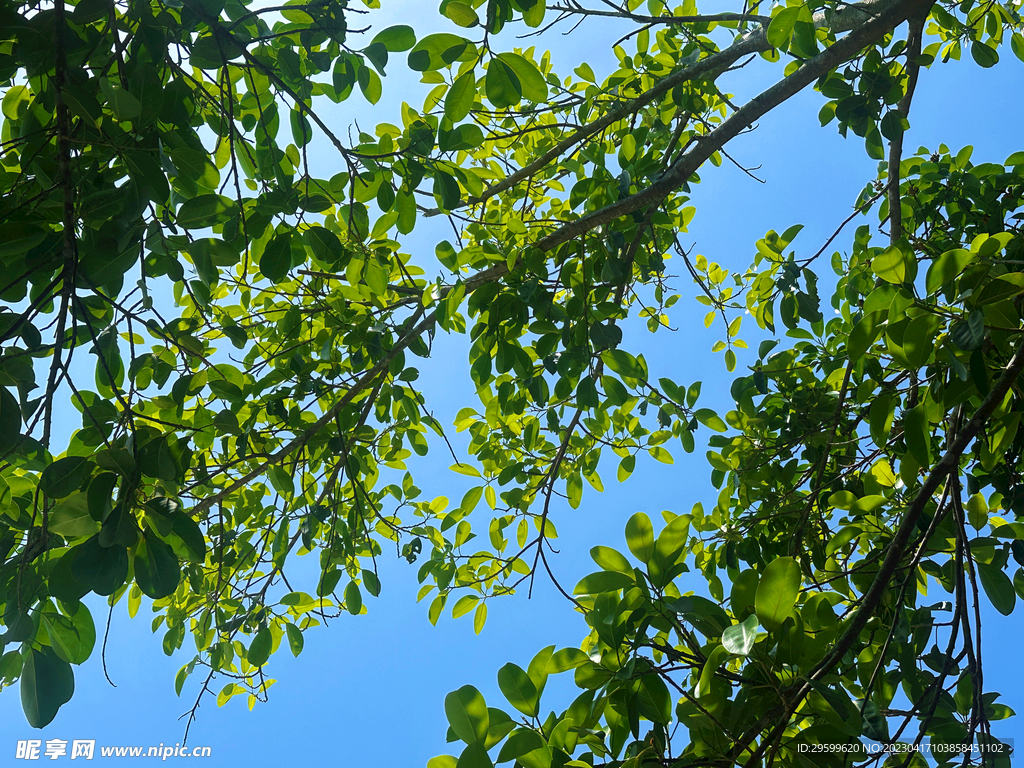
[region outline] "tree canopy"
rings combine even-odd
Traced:
[[[559,590],[592,630],[578,648],[543,649],[525,669],[510,663],[498,670],[501,705],[463,685],[444,701],[455,755],[435,757],[429,768],[685,765],[853,765],[885,761],[863,741],[986,746],[989,764],[1009,765],[988,725],[1013,714],[983,676],[980,604],[1009,615],[1024,587],[1024,493],[1021,489],[1024,344],[1024,150],[1005,158],[974,158],[971,148],[904,148],[917,80],[968,55],[981,66],[1018,66],[1024,54],[1020,0],[745,3],[733,11],[702,14],[695,3],[443,0],[439,12],[450,31],[418,36],[410,26],[366,27],[366,10],[333,0],[264,5],[238,0],[0,3],[0,261],[0,589],[3,686],[18,685],[28,723],[42,728],[74,694],[74,669],[96,650],[90,593],[135,612],[151,599],[164,652],[186,651],[176,690],[198,675],[199,697],[263,699],[274,652],[301,653],[306,632],[344,611],[358,616],[381,590],[377,561],[398,556],[415,565],[431,623],[447,610],[483,628],[490,602],[547,578],[557,518],[583,506],[583,488],[627,481],[639,461],[669,462],[703,444],[717,504],[670,511],[659,524],[638,513],[624,525],[629,554],[594,547],[595,573]],[[726,161],[730,142],[806,87],[820,92],[822,130],[837,130],[879,162],[877,179],[851,194],[852,214],[817,252],[792,246],[801,226],[786,221],[757,241],[753,264],[736,270],[688,253],[680,238],[695,215],[690,189]],[[720,413],[702,404],[700,382],[673,380],[623,342],[626,322],[667,334],[676,302],[695,299],[719,328],[734,407]],[[538,43],[593,16],[621,25],[613,72],[600,80],[587,62],[559,73]],[[338,127],[323,115],[332,102],[381,99],[386,69],[421,72],[426,101],[402,104],[400,125]],[[451,451],[453,472],[474,482],[458,503],[426,498],[416,484],[417,456]],[[416,381],[429,375],[468,376],[478,398],[442,424]],[[466,335],[470,352],[462,372],[431,369],[436,333]],[[774,72],[774,85],[741,98],[728,91],[742,66]],[[404,245],[435,216],[452,230],[430,253]],[[571,672],[580,694],[572,700],[540,702],[549,675]],[[317,559],[320,576],[308,585],[287,578],[297,555]],[[312,141],[330,144],[334,165],[309,162]],[[469,435],[464,452],[448,440],[451,430]],[[980,758],[933,751],[941,763]],[[82,426],[62,428],[73,406]]]

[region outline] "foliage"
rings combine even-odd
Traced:
[[[545,571],[559,497],[580,508],[585,482],[600,492],[612,453],[622,483],[644,455],[670,464],[672,440],[690,453],[707,432],[716,507],[668,514],[660,531],[642,514],[626,524],[629,557],[605,546],[591,552],[599,568],[566,595],[592,628],[581,649],[543,650],[526,668],[503,666],[497,680],[519,721],[464,685],[444,705],[462,756],[434,758],[431,768],[516,761],[520,766],[779,763],[816,764],[847,764],[862,738],[961,743],[989,739],[988,723],[1012,714],[983,684],[978,606],[982,594],[1005,614],[1024,591],[1024,553],[1024,496],[1018,491],[1020,400],[1024,153],[973,165],[970,148],[902,155],[914,86],[923,69],[969,52],[980,66],[994,66],[1006,45],[1024,59],[1019,4],[877,0],[862,6],[821,3],[700,16],[694,3],[590,7],[510,0],[441,3],[456,31],[417,36],[409,26],[354,32],[348,22],[364,12],[333,0],[259,8],[238,0],[108,3],[0,6],[0,66],[3,88],[0,255],[5,267],[0,368],[0,579],[5,645],[0,677],[19,684],[28,722],[43,727],[74,692],[72,667],[92,655],[96,627],[83,597],[92,592],[137,613],[143,596],[152,600],[166,653],[195,645],[175,684],[201,673],[200,699],[221,678],[219,701],[266,696],[265,664],[284,643],[297,656],[307,630],[343,610],[358,615],[381,589],[375,566],[387,545],[417,567],[432,622],[448,607],[483,628],[489,603]],[[754,265],[740,274],[686,253],[678,239],[695,213],[687,194],[706,166],[729,160],[725,144],[810,84],[825,97],[820,121],[862,138],[881,169],[846,223],[875,212],[886,241],[859,225],[847,255],[833,255],[835,316],[824,321],[814,261],[791,251],[798,225],[759,240]],[[700,404],[701,384],[672,381],[623,347],[622,324],[632,316],[663,333],[675,302],[665,259],[675,256],[699,286],[709,325],[723,319],[725,367],[736,370],[743,312],[772,337],[730,390],[736,407],[722,415]],[[480,399],[454,419],[469,448],[451,468],[476,482],[454,508],[446,498],[424,499],[408,466],[448,438],[416,384],[437,330],[469,336],[469,374]],[[501,50],[506,28],[544,30],[592,16],[613,17],[637,53],[614,46],[617,68],[600,82],[584,61],[565,77],[535,48]],[[424,105],[345,144],[322,115],[323,100],[378,99],[396,54],[431,87]],[[724,77],[748,55],[784,68],[779,82],[737,108]],[[403,252],[403,243],[431,217],[445,217],[455,232],[427,259]],[[572,670],[581,695],[542,720],[540,701],[548,675]],[[316,552],[321,576],[303,592],[284,581],[291,556]],[[333,144],[341,164],[330,177],[308,158],[313,137]],[[56,446],[64,398],[83,416],[66,445]],[[93,356],[94,382],[82,381],[81,353]],[[928,601],[934,581],[952,598]]]

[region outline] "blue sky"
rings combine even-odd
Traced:
[[[429,625],[426,602],[415,604],[417,567],[387,556],[380,559],[383,594],[367,601],[368,615],[340,618],[307,633],[304,653],[296,660],[285,650],[272,657],[270,701],[249,712],[240,696],[221,709],[207,696],[188,742],[214,748],[203,766],[254,766],[274,763],[421,766],[432,756],[446,752],[443,699],[448,691],[470,682],[493,704],[500,702],[495,673],[508,660],[524,665],[544,645],[577,646],[585,634],[584,622],[541,576],[530,601],[524,593],[490,603],[487,626],[475,637],[470,616]],[[738,270],[750,262],[757,238],[797,223],[807,226],[794,244],[800,256],[815,252],[847,214],[860,188],[876,174],[876,163],[866,157],[860,139],[842,140],[833,127],[817,127],[821,96],[806,90],[763,120],[756,131],[730,144],[729,153],[748,166],[760,165],[761,185],[728,165],[705,169],[692,197],[699,211],[683,241],[712,260]],[[184,723],[176,718],[191,707],[198,690],[190,683],[178,699],[173,684],[175,672],[192,657],[187,643],[172,659],[163,655],[146,603],[132,622],[123,601],[114,608],[107,647],[107,668],[116,688],[105,681],[98,651],[76,673],[77,694],[49,727],[37,732],[25,724],[16,687],[0,698],[0,764],[12,764],[16,739],[96,739],[98,745],[150,745],[180,743]],[[1024,111],[1019,95],[1024,65],[1006,50],[1001,65],[984,71],[970,60],[935,66],[923,74],[913,106],[906,148],[975,145],[974,161],[1000,161],[1024,147],[1020,132]],[[708,468],[700,448],[690,456],[676,449],[673,467],[642,461],[629,481],[598,494],[588,487],[579,510],[556,509],[560,554],[552,561],[557,576],[569,586],[594,569],[587,552],[597,543],[624,549],[622,529],[630,514],[643,510],[657,521],[663,508],[687,512],[694,502],[712,498]],[[673,310],[672,321],[681,332],[650,334],[638,323],[626,328],[625,347],[645,354],[654,374],[685,383],[703,380],[702,404],[726,410],[730,375],[710,348],[722,329],[703,329],[704,308],[690,300],[696,287],[680,277],[674,284],[684,298]],[[444,424],[475,398],[468,376],[465,339],[440,336],[432,359],[419,366],[428,404]],[[989,609],[985,617],[986,681],[997,681],[1006,703],[1024,714],[1024,676],[1013,639],[1024,633],[1024,612],[1006,619]],[[401,57],[394,57],[382,102],[370,109],[358,96],[330,111],[335,128],[357,119],[364,129],[378,122],[397,122],[397,104],[404,98],[418,108],[427,89],[401,73]],[[612,25],[595,23],[568,37],[549,35],[558,71],[567,74],[578,61],[587,60],[599,74],[609,66]],[[461,480],[446,470],[451,457],[435,446],[430,455],[410,467],[427,496],[461,497]],[[386,1],[374,24],[411,23],[420,35],[436,30],[436,14],[419,3]],[[730,79],[741,102],[779,76],[780,69],[756,62]],[[541,705],[563,709],[570,680],[551,680]],[[433,230],[420,225],[406,247],[433,250]],[[95,601],[91,606],[101,635],[106,608]],[[317,162],[341,167],[336,158],[321,147]],[[498,43],[510,49],[515,43],[508,33]],[[1017,725],[995,733],[1013,737]],[[740,367],[753,358],[740,352]],[[299,565],[310,575],[316,564]]]

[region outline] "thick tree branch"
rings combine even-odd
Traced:
[[[527,165],[486,189],[479,196],[468,199],[463,205],[474,205],[482,203],[528,178],[573,147],[641,109],[682,83],[699,78],[715,78],[744,56],[772,50],[762,26],[738,38],[727,48],[683,68],[660,80],[651,89],[607,112],[600,118],[571,134]],[[886,17],[900,4],[895,0],[873,0],[869,2],[845,6],[842,10],[829,14],[820,11],[814,15],[815,27],[827,26],[836,34],[854,29],[871,20]],[[426,212],[426,216],[440,215],[441,211],[434,209]],[[904,16],[888,26],[893,28],[908,17]],[[920,0],[902,0],[921,5]],[[826,52],[833,50],[836,46],[832,46]],[[846,58],[855,54],[854,50]]]
[[[867,622],[873,615],[905,553],[921,515],[937,489],[950,475],[959,471],[959,459],[981,430],[988,418],[1003,399],[1024,368],[1024,339],[1022,339],[1002,374],[967,425],[957,433],[946,452],[930,471],[917,494],[911,502],[901,523],[887,549],[885,557],[872,583],[862,599],[859,607],[850,620],[846,630],[829,655],[822,660],[809,675],[809,681],[818,680],[825,676],[854,645]],[[803,685],[793,701],[793,707],[811,691],[810,682]]]
[[[63,266],[60,274],[61,284],[61,298],[56,327],[52,361],[49,370],[45,394],[45,414],[43,424],[42,445],[49,446],[53,405],[58,373],[60,369],[70,300],[74,290],[76,267],[76,222],[74,204],[74,186],[70,168],[70,122],[68,110],[62,93],[66,82],[67,56],[65,37],[65,8],[63,0],[56,0],[54,6],[55,42],[55,73],[54,86],[57,133],[58,162],[63,205]]]
[[[694,147],[683,155],[658,181],[637,193],[564,225],[534,244],[546,252],[595,228],[650,204],[657,204],[670,193],[684,184],[711,156],[753,123],[830,70],[844,63],[910,17],[932,6],[932,0],[904,0],[894,3],[882,0],[868,7],[879,12],[859,25],[845,37],[802,65],[792,74],[753,98],[710,133],[696,141]],[[867,11],[851,6],[849,10],[864,15]],[[762,40],[761,45],[768,46],[767,40]]]
[[[890,143],[888,166],[889,177],[887,187],[889,210],[890,242],[894,244],[903,238],[900,186],[900,170],[904,133],[902,129]],[[898,116],[907,118],[916,87],[920,66],[917,60],[921,52],[921,43],[926,13],[911,20],[908,34],[907,65],[907,86],[905,94],[898,103],[895,111]]]

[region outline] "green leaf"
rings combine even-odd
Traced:
[[[423,38],[414,46],[409,55],[408,60],[409,67],[415,71],[432,71],[445,68],[461,58],[471,47],[471,43],[467,40],[458,36],[447,33],[430,34]]]
[[[655,722],[666,725],[671,721],[672,707],[672,697],[665,682],[658,674],[645,674],[640,679],[639,701],[642,715]]]
[[[478,743],[482,744],[486,738],[488,728],[489,716],[484,698],[474,686],[466,685],[447,695],[445,699],[445,710],[448,721],[457,737],[468,744]]]
[[[285,627],[288,644],[293,656],[297,657],[302,652],[304,644],[304,636],[300,629],[292,623],[286,623]]]
[[[503,694],[512,706],[527,716],[532,717],[537,716],[539,709],[539,695],[536,687],[525,671],[513,663],[508,663],[499,669],[497,677],[499,687]]]
[[[583,577],[573,590],[573,595],[592,595],[614,591],[634,586],[635,582],[633,577],[625,574],[611,571],[599,571]]]
[[[187,512],[181,511],[172,518],[170,541],[172,547],[178,555],[194,563],[201,564],[205,561],[206,551],[206,543],[205,538],[198,524]]]
[[[547,664],[546,671],[549,674],[555,674],[578,668],[589,661],[589,657],[580,648],[564,648],[552,654]]]
[[[81,601],[68,610],[68,616],[49,611],[42,611],[41,622],[47,633],[52,648],[60,659],[71,664],[81,664],[89,658],[95,644],[96,636],[95,628],[89,609]]]
[[[219,172],[216,166],[206,154],[190,147],[182,147],[171,150],[170,157],[178,175],[194,183],[199,187],[214,192],[219,184]]]
[[[802,58],[810,58],[818,54],[818,49],[813,18],[810,7],[806,3],[796,6],[797,12],[793,27],[793,37],[789,47],[790,53]]]
[[[632,554],[644,563],[648,563],[654,554],[655,550],[655,541],[652,523],[647,515],[641,512],[632,515],[626,523],[625,532],[627,545]]]
[[[695,694],[699,699],[713,696],[715,679],[715,674],[721,666],[727,659],[729,655],[729,651],[722,645],[716,645],[710,653],[703,667],[695,690]]]
[[[291,255],[291,239],[292,233],[289,229],[275,235],[267,244],[259,262],[260,272],[275,284],[282,282],[288,274],[292,264]]]
[[[176,695],[180,697],[184,685],[191,671],[191,664],[185,664],[178,672],[175,677],[175,687]]]
[[[984,68],[990,68],[996,65],[999,60],[998,52],[993,48],[986,44],[980,41],[973,41],[971,48],[971,54],[977,64]]]
[[[659,533],[656,544],[656,556],[666,565],[672,563],[683,551],[688,540],[690,526],[692,519],[690,515],[681,515],[672,519]]]
[[[370,104],[375,104],[380,100],[382,93],[382,83],[377,73],[366,67],[362,67],[358,73],[358,84],[363,95]]]
[[[380,32],[372,39],[372,43],[384,45],[388,52],[402,52],[411,49],[416,43],[415,33],[412,27],[405,25],[396,25],[384,29]]]
[[[547,670],[555,649],[554,644],[543,648],[532,658],[527,668],[527,673],[537,688],[539,696],[543,693],[548,675]]]
[[[767,39],[770,44],[781,51],[787,51],[800,11],[800,6],[791,6],[784,8],[772,18],[766,33]]]
[[[879,126],[882,136],[891,141],[898,139],[903,133],[909,129],[910,125],[908,120],[903,114],[896,110],[889,110],[884,116],[880,122]]]
[[[545,17],[546,3],[542,0],[535,0],[534,4],[523,11],[523,20],[527,26],[535,29],[541,26]]]
[[[926,280],[926,289],[928,294],[934,293],[958,276],[977,255],[966,249],[954,249],[946,251],[934,260],[928,270]]]
[[[847,351],[849,358],[855,360],[863,356],[879,336],[884,328],[884,323],[887,318],[887,312],[879,311],[864,314],[856,323],[848,336]]]
[[[756,615],[749,615],[742,623],[736,624],[726,629],[722,635],[722,645],[731,653],[736,655],[745,656],[749,654],[755,642],[758,626],[758,621]]]
[[[101,468],[121,475],[126,478],[133,477],[136,467],[135,460],[129,452],[123,449],[109,449],[95,454],[95,458],[97,465]]]
[[[20,684],[22,705],[28,723],[35,728],[43,728],[51,722],[62,705],[70,700],[74,692],[74,675],[70,664],[62,660],[50,649],[36,650],[29,647],[23,651],[24,660],[21,673]]]
[[[90,591],[90,587],[76,580],[72,573],[72,566],[75,555],[75,549],[67,551],[56,563],[50,571],[47,580],[47,586],[51,595],[68,604],[79,600]]]
[[[611,370],[621,376],[643,381],[647,381],[647,372],[639,359],[633,356],[624,350],[614,349],[601,352],[601,359]]]
[[[1024,291],[1024,273],[1018,272],[1012,272],[993,279],[984,286],[977,298],[977,305],[981,306],[1014,297]]]
[[[777,630],[793,611],[799,592],[801,581],[801,570],[797,561],[790,557],[779,557],[768,564],[761,577],[755,595],[755,612],[760,624],[770,631]]]
[[[546,745],[540,734],[530,728],[519,728],[511,733],[499,753],[498,758],[499,763],[515,760],[534,751],[544,749]]]
[[[526,100],[539,103],[545,102],[548,97],[547,82],[536,65],[521,55],[513,53],[502,53],[497,56],[514,74],[519,84],[519,91]]]
[[[362,575],[364,585],[370,594],[375,597],[379,596],[381,588],[380,582],[376,574],[371,571],[363,570]]]
[[[1018,540],[1024,540],[1024,523],[1018,522],[1012,523],[1005,523],[996,527],[992,531],[992,535],[998,538],[1004,538]],[[987,516],[987,507],[986,509],[986,518]]]
[[[359,615],[363,606],[361,593],[359,587],[354,581],[350,581],[345,590],[345,605],[349,613],[353,615]]]
[[[881,133],[876,126],[872,123],[865,133],[865,150],[870,159],[883,160],[885,156],[885,149]],[[891,279],[887,282],[894,282]]]
[[[461,191],[458,183],[454,176],[438,169],[434,175],[434,180],[433,193],[438,203],[439,207],[443,210],[452,210],[458,207],[461,199]]]
[[[176,219],[178,225],[187,229],[202,229],[224,223],[237,214],[237,203],[230,198],[217,194],[203,194],[185,201],[178,209]]]
[[[317,595],[323,597],[332,594],[336,588],[343,574],[342,570],[336,568],[332,568],[324,573],[320,582],[317,588]]]
[[[167,435],[159,435],[142,446],[137,455],[139,468],[145,476],[173,482],[178,478],[179,468],[172,452],[171,445]]]
[[[250,664],[255,667],[260,667],[264,665],[268,659],[272,649],[273,639],[268,627],[262,627],[256,634],[250,644],[247,655],[247,659]]]
[[[118,120],[124,121],[139,117],[142,112],[142,104],[132,93],[114,84],[110,78],[99,78],[99,83],[103,92],[106,97],[108,105]]]
[[[980,349],[984,341],[985,331],[985,316],[982,310],[973,310],[965,320],[958,321],[950,331],[950,338],[959,348],[969,352]]]
[[[1024,61],[1024,35],[1018,32],[1014,32],[1011,38],[1011,48],[1014,54],[1022,61]]]
[[[455,124],[467,117],[474,104],[476,93],[476,78],[474,70],[469,70],[456,79],[447,93],[444,106],[445,116]]]
[[[138,526],[133,511],[126,506],[124,502],[118,502],[104,520],[98,535],[98,542],[105,547],[130,547],[135,545],[139,535]]]
[[[322,226],[312,226],[303,233],[303,243],[312,250],[314,256],[321,261],[329,265],[334,265],[340,260],[344,252],[341,242],[333,232]]]
[[[1013,611],[1016,601],[1016,593],[1012,582],[1003,570],[996,565],[989,563],[976,562],[978,572],[983,589],[994,607],[1004,616],[1009,616]]]
[[[892,245],[872,260],[872,268],[877,276],[888,283],[901,284],[905,282],[907,275],[907,257],[901,248]]]
[[[22,424],[21,410],[18,401],[6,387],[0,386],[0,452],[6,453],[17,445],[19,441]]]
[[[757,586],[759,582],[759,575],[756,569],[751,568],[741,572],[733,581],[730,593],[730,607],[734,615],[738,617],[753,611],[755,603]]]
[[[931,463],[931,427],[927,414],[927,407],[922,404],[904,413],[904,436],[908,450],[921,467],[928,467]]]
[[[695,411],[694,415],[698,422],[717,432],[725,432],[728,428],[724,421],[711,409],[702,408]]]
[[[150,531],[144,531],[142,540],[135,552],[134,561],[135,580],[142,592],[153,599],[166,597],[174,592],[180,580],[180,568],[178,559],[170,546]]]
[[[476,12],[469,5],[459,2],[449,2],[445,7],[444,14],[457,25],[464,28],[469,28],[479,24],[479,18]]]
[[[32,93],[26,85],[14,85],[4,94],[2,102],[2,114],[10,120],[16,120],[21,119],[32,103]]]
[[[75,580],[87,586],[100,595],[109,595],[123,585],[127,576],[129,563],[126,548],[119,546],[103,547],[99,542],[99,534],[72,549],[74,556],[71,565],[71,574]]]
[[[78,456],[70,456],[55,461],[44,469],[39,480],[39,487],[41,491],[51,498],[56,499],[67,497],[81,487],[92,472],[93,465],[87,458]]]
[[[477,743],[470,743],[463,751],[456,764],[456,768],[492,768],[493,765],[483,744]]]
[[[292,109],[289,114],[289,120],[293,138],[297,146],[301,148],[307,146],[313,137],[312,127],[309,120],[303,112],[297,109]],[[386,52],[381,45],[380,51],[386,64]],[[383,69],[383,63],[378,66]],[[368,51],[365,54],[370,58]],[[376,66],[378,62],[374,62]]]
[[[490,60],[485,77],[485,92],[488,99],[496,109],[503,109],[517,105],[522,101],[523,93],[523,87],[518,76],[511,66],[501,58],[495,57]]]
[[[591,548],[590,553],[592,558],[602,569],[626,574],[632,577],[633,573],[633,568],[625,556],[614,549],[601,546]]]
[[[480,601],[479,595],[471,594],[461,596],[453,608],[452,617],[457,619],[469,613],[476,605]]]
[[[149,187],[155,195],[154,200],[161,203],[166,201],[170,192],[166,176],[158,161],[150,153],[139,151],[127,151],[122,154],[129,169],[129,174],[139,187]]]
[[[91,536],[99,531],[99,523],[90,515],[87,493],[76,493],[60,502],[51,512],[49,519],[49,530],[69,539]]]

